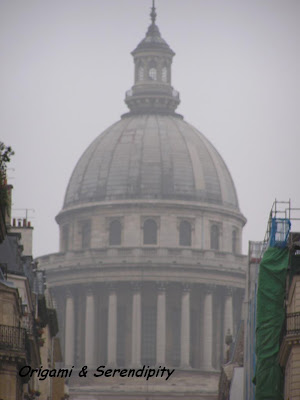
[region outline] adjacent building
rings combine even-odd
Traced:
[[[26,218],[21,221],[13,220],[12,226],[9,219],[2,216],[11,214],[9,202],[1,213],[3,230],[0,247],[0,398],[6,400],[32,400],[36,399],[45,400],[61,400],[64,395],[64,379],[55,379],[50,378],[45,381],[39,380],[36,375],[20,374],[20,370],[27,366],[32,369],[37,368],[55,368],[55,363],[61,361],[59,341],[57,337],[58,327],[56,312],[51,302],[51,298],[47,292],[45,284],[45,272],[38,269],[37,263],[33,261],[32,252],[32,228]],[[8,186],[10,192],[12,187]],[[56,386],[60,388],[55,391]]]

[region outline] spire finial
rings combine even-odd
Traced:
[[[157,16],[155,6],[155,0],[152,0],[152,7],[150,15],[151,16],[152,24],[155,24],[156,16]]]

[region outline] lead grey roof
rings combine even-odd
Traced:
[[[159,29],[157,25],[153,23],[149,27],[145,37],[138,45],[132,53],[134,56],[137,52],[142,51],[146,51],[161,50],[166,51],[172,54],[172,55],[176,55],[175,54],[168,44],[161,36]]]
[[[110,127],[95,139],[80,158],[73,172],[67,188],[64,203],[64,208],[74,205],[98,201],[106,201],[120,199],[172,199],[196,201],[218,204],[238,210],[238,201],[233,181],[227,167],[222,158],[214,147],[198,130],[175,115],[134,115],[122,119]]]

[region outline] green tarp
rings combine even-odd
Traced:
[[[285,317],[285,310],[284,305],[286,277],[288,262],[288,248],[281,248],[269,247],[266,251],[260,264],[258,281],[257,300],[256,341],[256,372],[254,382],[256,385],[255,400],[283,400],[283,372],[279,364],[279,359],[280,337]]]

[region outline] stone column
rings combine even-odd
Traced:
[[[212,363],[213,341],[213,296],[212,292],[213,288],[208,285],[205,289],[204,305],[203,310],[204,315],[203,322],[203,368],[206,370],[212,370]]]
[[[139,285],[134,285],[133,289],[132,316],[132,351],[131,364],[135,367],[141,365],[141,294]]]
[[[232,290],[231,288],[227,288],[225,296],[224,309],[224,336],[223,340],[225,341],[225,336],[229,334],[233,335],[233,309],[232,294]],[[225,351],[224,352],[225,359],[226,359],[227,347],[228,346],[224,346]]]
[[[108,364],[111,366],[115,366],[117,362],[117,296],[115,287],[111,287],[110,289],[108,303]]]
[[[55,296],[55,303],[53,303],[53,307],[56,309],[59,329],[60,343],[63,354],[65,355],[65,336],[66,314],[65,315],[66,308],[66,302],[65,289],[63,294],[60,290],[53,290],[51,295]]]
[[[92,290],[88,288],[86,295],[86,299],[85,322],[85,364],[88,366],[93,367],[96,365],[95,358],[95,305],[94,296]]]
[[[223,358],[222,347],[224,342],[223,329],[222,321],[223,309],[223,302],[221,294],[221,290],[219,286],[216,286],[214,293],[214,297],[216,298],[214,313],[214,319],[216,322],[215,329],[216,329],[215,333],[216,341],[214,345],[216,357],[215,356],[216,366],[215,364],[216,369],[220,369],[222,364]]]
[[[74,355],[75,333],[75,324],[74,303],[74,299],[71,293],[67,291],[66,302],[66,315],[65,338],[65,365],[68,366],[73,366],[74,364]]]
[[[180,368],[190,368],[190,287],[186,284],[183,289],[181,303],[181,357]]]
[[[156,363],[159,367],[159,365],[165,365],[166,359],[165,357],[166,353],[166,295],[165,286],[161,283],[158,288],[157,305],[157,315],[156,338]]]

